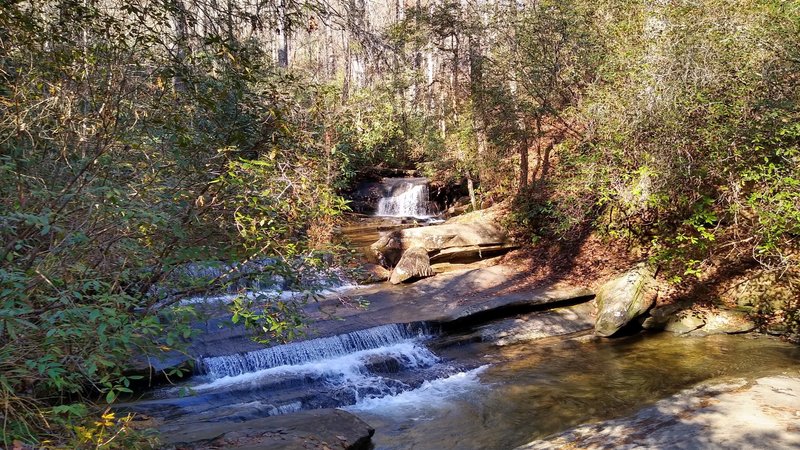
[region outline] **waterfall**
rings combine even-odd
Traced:
[[[377,349],[415,339],[425,334],[425,330],[417,326],[406,324],[390,324],[335,336],[292,343],[250,352],[216,357],[200,358],[198,367],[202,373],[208,375],[213,379],[235,376],[277,367],[298,365],[340,357],[356,352]]]
[[[383,182],[386,195],[379,199],[376,215],[388,217],[403,217],[430,218],[433,214],[432,204],[429,200],[428,180],[425,178],[385,178]]]
[[[150,399],[137,403],[135,411],[151,414],[168,411],[173,419],[189,414],[207,414],[215,420],[238,420],[291,413],[302,410],[343,407],[350,405],[371,405],[384,397],[391,403],[403,402],[402,393],[422,388],[421,395],[444,390],[436,387],[443,383],[448,386],[470,367],[452,364],[434,353],[425,343],[434,336],[424,323],[384,325],[333,336],[285,344],[255,351],[223,356],[198,358],[196,366],[198,374],[185,382],[153,392]],[[432,380],[448,380],[431,385]]]

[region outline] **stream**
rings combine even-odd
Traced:
[[[509,449],[581,424],[624,416],[700,382],[730,378],[751,378],[779,374],[800,375],[800,348],[767,337],[750,335],[721,335],[705,337],[682,337],[670,333],[643,334],[613,339],[596,339],[586,332],[503,346],[496,341],[475,339],[475,330],[485,324],[474,324],[465,329],[444,331],[434,323],[391,323],[273,347],[196,358],[194,373],[187,381],[154,389],[121,408],[159,418],[163,434],[192,428],[204,423],[231,423],[322,408],[339,408],[357,415],[377,430],[373,438],[375,449]],[[427,188],[422,179],[386,182],[391,196],[382,200],[377,211],[388,217],[361,217],[342,230],[352,247],[363,248],[386,232],[418,224],[414,221],[432,214],[426,202]],[[516,320],[528,320],[534,313],[515,314]]]
[[[612,340],[572,340],[522,344],[500,348],[486,344],[475,344],[455,349],[457,354],[477,356],[482,364],[479,368],[425,384],[416,390],[389,397],[357,404],[346,409],[367,421],[377,430],[373,440],[378,449],[509,449],[580,424],[624,416],[686,388],[707,380],[720,380],[731,377],[752,379],[763,376],[778,374],[800,375],[800,349],[793,345],[762,337],[723,335],[704,337],[682,337],[667,333],[652,335],[640,335]]]

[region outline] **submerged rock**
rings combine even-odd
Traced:
[[[653,269],[644,264],[639,264],[625,274],[606,283],[599,289],[596,296],[598,308],[598,315],[595,324],[595,330],[598,335],[608,337],[616,333],[632,320],[646,312],[655,303],[657,292]]]
[[[393,270],[389,279],[390,283],[396,284],[413,279],[429,277],[435,275],[430,265],[430,260],[427,252],[424,248],[418,247],[412,247],[404,252],[400,260]]]

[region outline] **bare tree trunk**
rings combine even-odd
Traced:
[[[467,179],[467,183],[468,191],[472,208],[474,211],[478,209],[477,206],[476,196],[475,193],[473,180],[472,176],[468,172]]]
[[[342,95],[342,104],[345,105],[349,97],[349,92],[351,83],[352,63],[352,56],[350,48],[350,38],[348,35],[345,39],[345,62],[343,78]]]
[[[287,13],[286,0],[280,0],[278,8],[278,64],[280,67],[287,68],[289,63],[289,54],[290,40],[289,35],[290,31],[289,20]]]
[[[173,26],[175,34],[176,50],[175,58],[177,64],[182,65],[190,52],[188,41],[188,12],[182,0],[174,0],[174,6],[175,14],[173,17]],[[185,81],[180,74],[181,68],[173,75],[173,87],[176,92],[181,93],[186,92],[187,89]]]

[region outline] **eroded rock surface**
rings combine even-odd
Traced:
[[[434,272],[431,268],[430,261],[427,251],[421,247],[412,247],[405,251],[397,264],[392,271],[389,280],[391,284],[398,284],[405,281],[433,276]]]
[[[469,223],[456,223],[413,228],[395,231],[384,236],[374,243],[371,248],[379,262],[385,266],[392,266],[396,264],[405,250],[415,247],[419,247],[425,249],[433,262],[449,262],[481,259],[499,254],[516,247],[508,242],[506,233],[497,225],[488,221],[478,221]]]
[[[686,307],[676,304],[653,309],[647,319],[643,322],[642,326],[647,329],[670,331],[677,334],[705,335],[714,334],[728,334],[752,331],[757,326],[744,312],[722,308],[715,308],[711,309]]]
[[[167,427],[162,429],[161,441],[170,449],[187,449],[197,450],[231,448],[255,450],[282,450],[312,448],[321,448],[359,450],[368,450],[375,430],[359,418],[344,411],[333,409],[321,409],[304,411],[288,415],[267,417],[239,422],[226,421],[182,423],[174,429]]]
[[[741,380],[726,383],[702,385],[658,402],[630,417],[581,426],[549,438],[532,442],[517,449],[524,450],[562,448],[625,449],[756,449],[779,449],[800,448],[800,378],[781,376],[759,378],[752,383]]]
[[[632,320],[642,315],[655,303],[657,292],[653,269],[644,264],[640,264],[621,276],[611,280],[601,286],[597,293],[598,316],[595,325],[595,330],[598,335],[608,337],[615,334]]]

